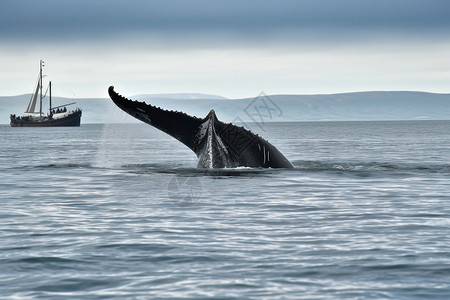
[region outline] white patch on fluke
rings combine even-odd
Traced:
[[[232,167],[229,156],[229,152],[227,148],[220,137],[216,134],[214,126],[214,121],[211,117],[207,121],[200,125],[200,129],[197,137],[199,141],[204,141],[204,146],[199,157],[198,167],[207,168],[213,168],[218,166],[223,167]]]
[[[264,161],[263,159],[263,164],[267,163],[266,162],[266,157],[265,146],[263,146],[263,157]]]

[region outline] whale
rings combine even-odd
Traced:
[[[291,163],[276,147],[260,136],[240,126],[219,121],[215,111],[211,109],[206,117],[202,118],[191,116],[183,112],[167,110],[142,102],[128,99],[115,91],[114,86],[110,86],[108,92],[111,99],[118,107],[130,115],[166,133],[184,144],[196,154],[198,159],[197,167],[205,169],[246,167],[255,168],[294,168]]]

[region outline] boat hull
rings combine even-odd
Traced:
[[[10,119],[10,125],[13,127],[48,127],[71,126],[80,126],[82,111],[77,109],[76,111],[64,117],[56,119],[47,118],[39,119],[25,119],[23,118],[19,119],[12,117]]]

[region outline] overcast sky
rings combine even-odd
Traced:
[[[0,60],[2,67],[0,78],[0,95],[16,95],[32,92],[36,80],[40,58],[46,62],[45,72],[53,82],[55,95],[69,97],[107,97],[107,86],[115,85],[117,91],[123,94],[198,92],[221,95],[229,98],[252,97],[263,91],[269,94],[307,94],[378,90],[413,90],[450,93],[450,0],[317,0],[305,1],[239,0],[128,1],[76,0],[11,1],[0,0]]]

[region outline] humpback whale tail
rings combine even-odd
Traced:
[[[108,90],[110,97],[117,106],[132,116],[159,129],[177,139],[193,151],[199,159],[198,167],[205,168],[229,168],[241,166],[247,167],[278,168],[294,168],[286,157],[275,147],[259,136],[241,127],[236,126],[230,123],[224,123],[218,120],[215,111],[211,110],[207,116],[203,119],[188,115],[182,112],[165,110],[142,102],[130,100],[116,93],[111,85]]]

